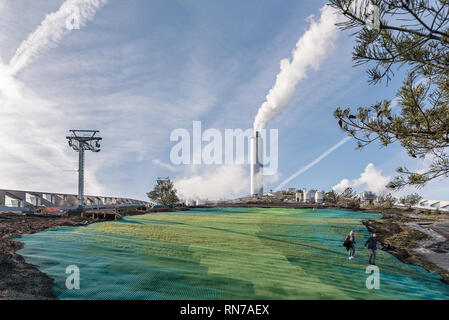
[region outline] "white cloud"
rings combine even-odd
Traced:
[[[341,182],[332,188],[334,191],[341,192],[348,188],[357,188],[365,185],[365,189],[377,193],[381,193],[386,191],[386,186],[390,180],[390,176],[386,177],[382,175],[382,171],[375,168],[374,164],[370,163],[366,167],[363,173],[361,173],[360,178],[352,180],[346,179],[341,180]]]
[[[9,98],[15,98],[15,99],[19,98],[21,94],[20,93],[22,85],[14,78],[8,74],[7,73],[7,68],[2,62],[2,61],[0,57],[0,97]]]

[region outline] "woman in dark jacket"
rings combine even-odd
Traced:
[[[352,229],[349,234],[347,236],[344,242],[346,248],[348,252],[348,257],[351,261],[353,259],[355,252],[355,246],[356,242],[355,239],[354,232]]]

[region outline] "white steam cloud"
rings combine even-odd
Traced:
[[[182,199],[189,200],[213,200],[222,199],[235,196],[247,191],[249,188],[249,182],[247,176],[247,172],[244,166],[235,165],[221,166],[208,168],[200,175],[196,174],[173,181],[178,194]]]
[[[340,31],[336,25],[341,17],[332,7],[325,5],[321,10],[321,16],[319,21],[315,21],[312,15],[310,18],[311,23],[310,27],[298,41],[295,48],[292,53],[292,60],[286,59],[281,60],[280,65],[281,70],[277,77],[275,84],[266,97],[266,101],[262,104],[254,121],[254,129],[259,132],[286,107],[294,94],[296,86],[299,82],[307,77],[307,73],[309,69],[318,70],[324,59],[331,53],[335,46],[335,42]]]
[[[174,184],[181,199],[186,200],[218,200],[234,198],[240,196],[248,195],[249,183],[247,172],[245,165],[220,165],[218,166],[209,166],[204,168],[200,168],[201,172],[197,171],[195,166],[191,167],[189,172],[183,177],[179,177],[174,180]],[[271,175],[265,180],[269,183],[276,183],[279,179],[279,174]]]
[[[108,2],[108,0],[68,0],[63,3],[58,11],[48,14],[39,27],[22,42],[9,64],[8,73],[15,74],[31,63],[33,59],[46,49],[55,45],[61,40],[63,36],[70,32],[72,29],[76,29],[84,25],[95,16],[96,10]]]
[[[353,180],[344,179],[338,184],[331,189],[338,192],[343,192],[347,188],[356,188],[365,185],[367,190],[374,192],[378,194],[386,191],[386,186],[390,180],[390,176],[386,177],[382,175],[382,171],[375,168],[374,164],[369,163],[365,169],[364,173],[361,173],[360,178]]]

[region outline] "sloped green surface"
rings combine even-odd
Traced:
[[[365,287],[367,260],[367,252],[362,249],[364,240],[369,236],[360,219],[380,217],[376,215],[337,210],[275,209],[245,208],[196,209],[188,212],[164,213],[127,217],[120,221],[100,223],[86,227],[66,228],[20,237],[26,247],[19,252],[30,262],[55,279],[54,290],[61,299],[449,299],[449,287],[439,281],[438,275],[429,273],[417,266],[403,264],[392,256],[379,250],[378,257],[381,281],[379,290],[369,290]],[[70,265],[78,265],[81,275],[81,290],[67,290],[65,286],[65,268]],[[352,228],[356,233],[357,244],[356,259],[349,261],[342,243],[345,236]]]

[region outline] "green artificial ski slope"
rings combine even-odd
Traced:
[[[190,210],[186,212],[164,213],[127,217],[120,221],[100,223],[78,228],[63,227],[56,230],[16,238],[26,244],[20,253],[31,263],[55,279],[54,291],[62,299],[449,299],[449,286],[442,283],[437,275],[429,273],[417,266],[403,264],[387,253],[378,250],[378,265],[380,269],[380,290],[367,290],[366,283],[367,252],[363,248],[364,241],[368,236],[366,229],[361,223],[362,219],[380,218],[379,215],[336,210],[232,208]],[[79,290],[67,290],[65,285],[66,275],[65,270],[68,265],[79,266],[81,278]],[[342,244],[345,236],[351,229],[355,230],[357,243],[356,258],[350,261]]]

